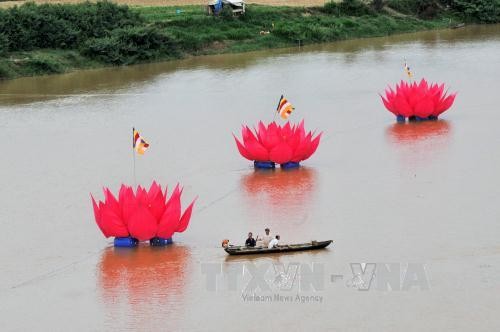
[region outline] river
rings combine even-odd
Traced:
[[[0,128],[4,138],[0,178],[1,273],[0,278],[0,325],[4,331],[33,329],[42,330],[283,330],[396,331],[449,330],[490,331],[499,329],[500,287],[500,129],[499,84],[500,62],[500,24],[349,41],[298,48],[191,58],[179,61],[94,70],[0,82]],[[152,147],[136,160],[137,182],[148,186],[153,179],[173,187],[177,181],[184,185],[183,201],[199,196],[188,231],[174,236],[174,245],[158,250],[143,245],[137,250],[115,250],[95,225],[89,193],[102,199],[101,188],[106,185],[115,191],[122,182],[132,183],[131,126],[138,128]],[[278,97],[283,93],[296,106],[291,121],[305,120],[306,128],[325,133],[318,150],[298,171],[258,172],[238,154],[231,133],[239,134],[241,124],[254,125],[258,120],[271,121]],[[437,122],[400,126],[382,104],[378,94],[405,77],[401,64],[406,57],[417,78],[446,83],[450,90],[459,92],[454,106]],[[261,235],[267,226],[285,242],[334,239],[327,251],[249,258],[229,258],[219,246],[224,237],[241,244],[248,230]],[[374,265],[377,271],[374,279],[366,278]]]

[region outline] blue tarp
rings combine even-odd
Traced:
[[[218,0],[214,6],[215,15],[216,14],[217,14],[221,11],[223,6],[222,1],[223,0]]]

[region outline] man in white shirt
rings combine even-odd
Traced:
[[[275,235],[277,236],[269,242],[268,248],[270,249],[278,247],[279,245],[280,236],[279,235]]]
[[[265,229],[265,234],[262,238],[262,246],[264,247],[268,247],[271,240],[273,239],[271,235],[270,237],[270,229],[268,228]]]

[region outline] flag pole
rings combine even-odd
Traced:
[[[133,127],[132,130],[132,144],[133,150],[132,148],[133,162],[133,169],[134,187],[136,187],[137,186],[136,181],[136,165],[135,148],[135,127]]]

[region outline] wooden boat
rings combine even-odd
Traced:
[[[465,23],[457,23],[459,24],[452,25],[451,28],[452,29],[457,29],[465,27]]]
[[[325,248],[333,242],[331,239],[327,241],[314,241],[307,243],[297,244],[281,245],[275,248],[256,247],[236,246],[229,246],[223,249],[230,255],[240,255],[261,254],[278,253],[300,251],[321,249]]]

